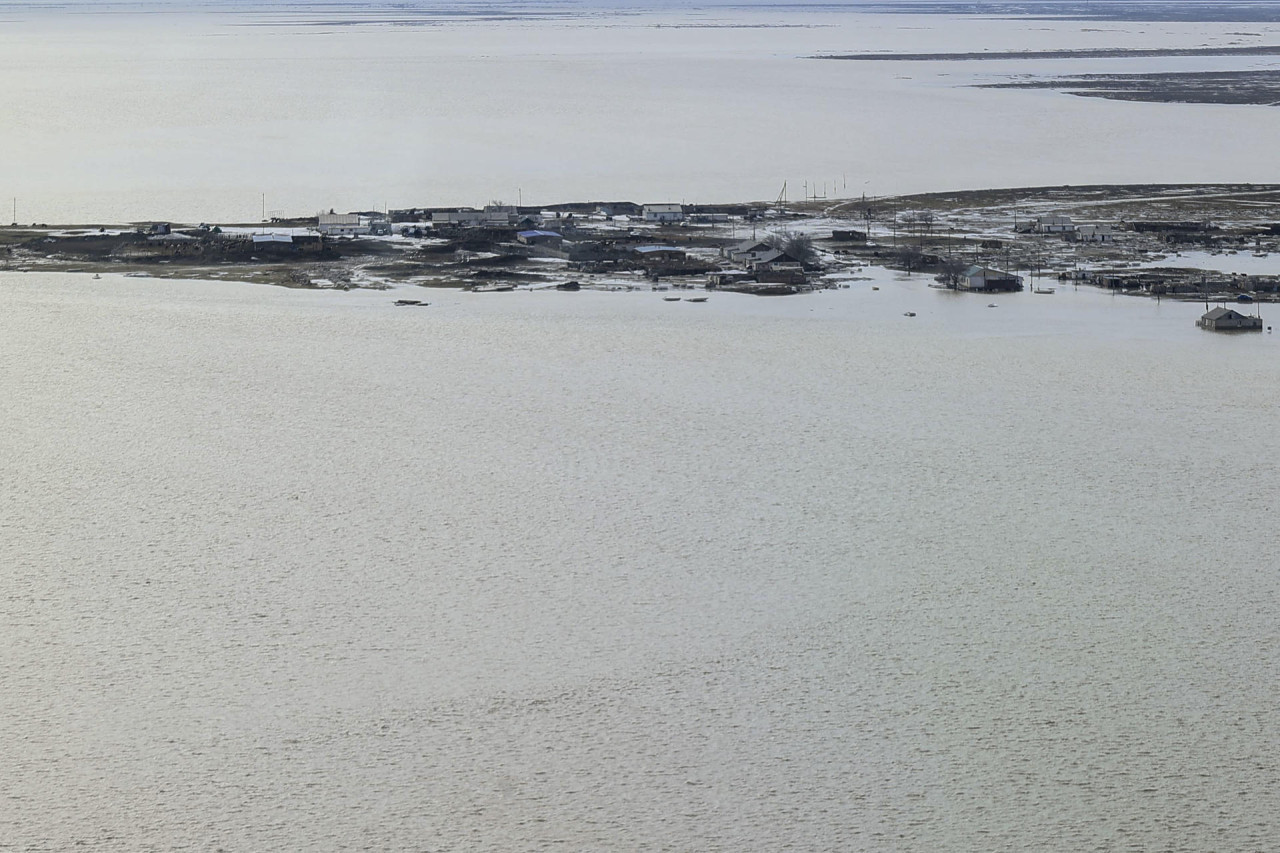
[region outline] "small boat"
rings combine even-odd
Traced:
[[[681,298],[678,296],[665,296],[662,300],[669,302],[676,302],[681,301]]]
[[[93,276],[94,281],[95,280],[99,280],[101,279],[101,275],[97,273],[96,272]]]
[[[1055,292],[1055,288],[1034,288],[1032,293],[1039,294],[1052,294]]]
[[[512,284],[490,284],[486,285],[479,285],[472,288],[472,292],[504,292],[513,291],[516,287]]]
[[[422,302],[421,300],[407,299],[398,299],[393,303],[397,306],[415,306],[426,307],[429,303]]]
[[[880,288],[877,286],[874,286],[870,289],[877,292]]]
[[[555,289],[561,291],[568,291],[572,292],[581,290],[581,284],[577,281],[570,281],[555,285]]]
[[[995,303],[990,303],[986,306],[989,308],[996,308],[999,306]]]
[[[904,312],[903,316],[908,317],[914,317],[916,316],[916,312],[908,311],[909,312]]]
[[[694,303],[704,303],[708,301],[708,297],[704,296],[698,297],[686,297],[683,301]]]

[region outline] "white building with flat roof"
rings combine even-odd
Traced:
[[[478,210],[468,208],[449,211],[436,211],[431,214],[432,225],[454,225],[458,226],[469,225],[481,225],[485,219],[485,214]]]
[[[658,223],[679,222],[685,220],[683,206],[679,204],[646,204],[643,208],[643,214],[645,221]]]
[[[370,227],[368,222],[358,214],[337,214],[329,211],[329,213],[319,213],[317,229],[324,236],[358,236],[370,234]]]

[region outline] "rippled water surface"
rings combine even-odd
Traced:
[[[1202,307],[1073,291],[988,297],[938,292],[907,278],[784,300],[715,295],[704,305],[662,302],[657,294],[431,293],[429,309],[393,309],[390,294],[301,292],[239,285],[0,275],[1,494],[0,529],[0,848],[19,850],[835,850],[898,851],[1265,850],[1278,836],[1277,495],[1277,338],[1213,335],[1192,326]]]

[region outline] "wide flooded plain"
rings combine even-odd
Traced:
[[[0,111],[13,118],[0,131],[9,171],[0,199],[14,222],[64,224],[143,221],[256,222],[268,215],[487,203],[549,204],[567,201],[734,202],[811,195],[831,198],[1015,186],[1268,181],[1280,111],[1256,105],[1121,103],[1051,91],[973,88],[1068,75],[1222,71],[1266,72],[1278,62],[1273,55],[1128,56],[1127,51],[1243,51],[1280,45],[1280,25],[1266,21],[1116,21],[1010,15],[908,14],[838,5],[462,4],[205,4],[145,2],[125,5],[18,6],[0,24]],[[1003,61],[840,62],[811,59],[819,55],[1028,52],[1032,58]],[[1046,51],[1069,51],[1072,59],[1034,58]]]
[[[0,277],[0,384],[4,389],[0,700],[5,762],[0,837],[9,849],[779,850],[1018,851],[1263,849],[1278,832],[1276,639],[1277,338],[1210,334],[1193,327],[1202,306],[1071,290],[992,297],[931,290],[923,280],[879,274],[848,289],[780,299],[714,293],[707,304],[666,303],[655,293],[439,293],[427,309],[395,309],[390,293],[316,293],[244,285],[36,275]]]

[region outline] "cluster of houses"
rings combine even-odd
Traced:
[[[807,282],[803,260],[792,256],[762,240],[749,240],[720,251],[721,260],[718,265],[690,256],[688,248],[653,241],[653,231],[600,231],[586,226],[590,216],[559,212],[537,216],[523,214],[509,206],[489,205],[482,210],[464,209],[429,212],[432,228],[445,231],[455,228],[514,229],[514,244],[504,244],[504,251],[568,260],[571,271],[600,272],[626,268],[643,270],[652,277],[706,274],[706,283],[712,287],[751,289],[766,286],[801,288]],[[600,204],[582,213],[613,221],[623,218],[653,226],[670,226],[684,223],[709,224],[729,221],[729,211],[693,207],[672,203],[637,205],[629,203]]]
[[[1215,238],[1213,234],[1220,230],[1208,221],[1196,220],[1169,221],[1165,220],[1120,221],[1117,226],[1096,223],[1082,224],[1075,223],[1069,215],[1052,214],[1037,217],[1015,225],[1016,232],[1046,235],[1055,235],[1069,241],[1096,244],[1110,244],[1116,239],[1118,230],[1156,236],[1160,241],[1168,243],[1201,243],[1212,242]]]
[[[803,260],[793,256],[766,241],[751,239],[723,250],[721,256],[733,267],[709,274],[708,283],[721,288],[753,281],[759,284],[772,284],[802,286],[806,284],[806,275]]]
[[[678,267],[689,262],[687,251],[671,245],[635,245],[634,233],[604,241],[588,239],[592,236],[579,230],[590,213],[608,220],[623,218],[659,225],[678,224],[687,221],[728,221],[728,215],[672,203],[640,205],[627,202],[597,205],[579,212],[534,213],[520,207],[495,202],[480,208],[422,209],[397,212],[395,219],[402,223],[400,231],[404,236],[420,238],[433,233],[444,234],[474,233],[475,238],[506,246],[511,253],[563,258],[578,263],[633,263],[645,266]],[[393,217],[388,213],[338,213],[332,210],[317,214],[315,228],[273,228],[247,238],[259,249],[280,251],[330,239],[393,235]]]
[[[541,217],[522,213],[517,206],[494,203],[486,206],[482,209],[464,208],[431,211],[429,215],[431,224],[438,227],[525,227],[532,229],[544,224]],[[685,207],[680,204],[657,204],[637,205],[626,203],[599,205],[596,211],[607,218],[618,216],[635,217],[648,223],[665,224],[677,224],[686,221]]]
[[[1104,224],[1075,224],[1069,216],[1055,214],[1038,217],[1016,227],[1017,232],[1059,236],[1064,239],[1079,242],[1099,244],[1108,244],[1114,241],[1115,235],[1112,226]]]
[[[431,226],[441,228],[459,227],[498,228],[518,227],[533,230],[545,224],[541,216],[522,212],[518,206],[499,203],[492,203],[480,209],[466,208],[411,212],[428,218]],[[391,233],[390,216],[380,214],[349,213],[340,214],[330,210],[317,216],[317,232],[328,237],[356,237]],[[681,223],[687,219],[684,204],[663,204],[634,205],[626,204],[602,205],[599,211],[606,216],[626,215],[635,217],[649,223],[666,224]],[[694,214],[692,218],[707,217],[715,214]],[[720,214],[726,221],[728,216]]]
[[[392,228],[389,216],[350,213],[338,214],[332,211],[318,214],[316,231],[321,235],[327,237],[385,236],[391,234]]]

